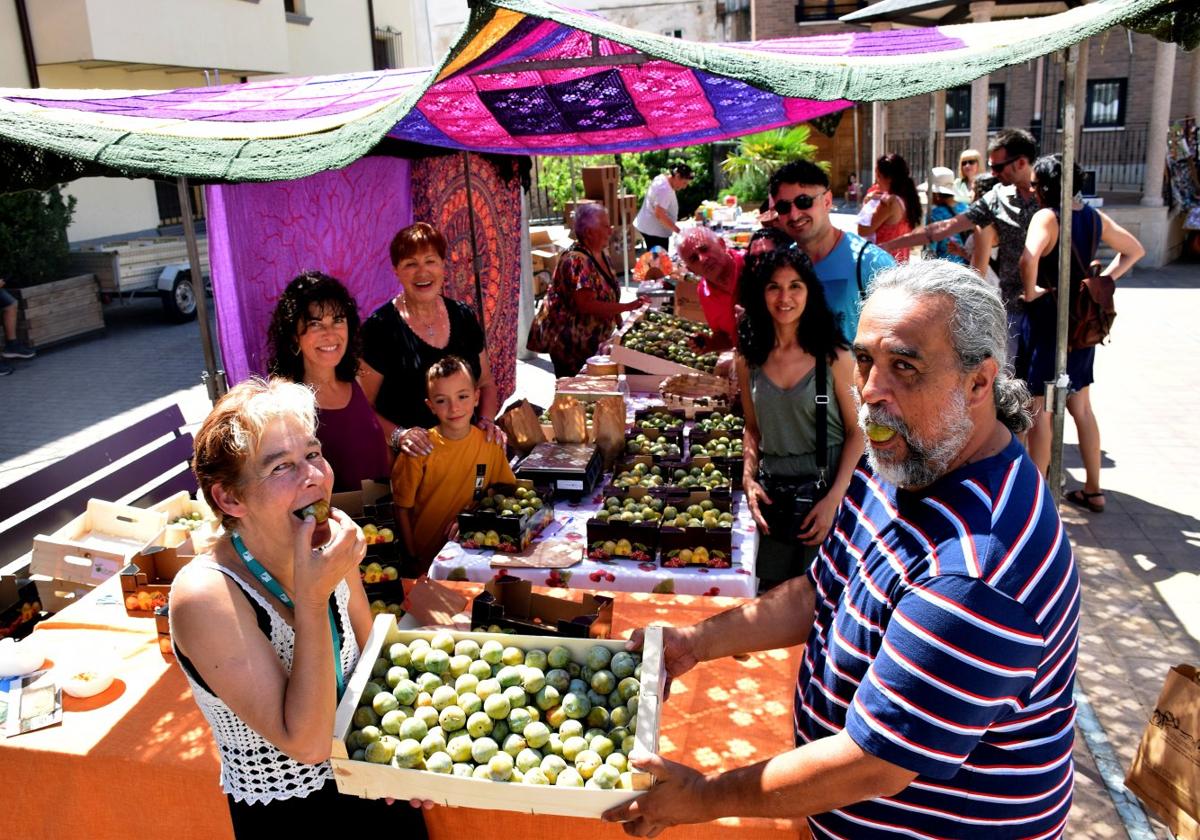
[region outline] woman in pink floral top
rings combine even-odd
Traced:
[[[620,304],[620,287],[606,252],[612,228],[607,211],[601,204],[585,204],[576,208],[574,220],[575,246],[561,257],[549,289],[531,328],[527,346],[531,351],[548,353],[553,363],[556,377],[574,376],[609,337],[620,322],[620,314],[643,306],[641,300]]]

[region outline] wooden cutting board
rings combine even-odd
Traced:
[[[582,562],[582,541],[576,542],[558,539],[538,540],[527,553],[515,554],[494,553],[490,561],[490,566],[494,568],[533,568],[556,569],[568,568]]]

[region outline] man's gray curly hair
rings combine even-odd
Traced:
[[[1033,424],[1029,408],[1030,396],[1026,384],[1015,377],[1012,368],[1006,363],[1008,334],[1007,316],[998,292],[970,268],[945,260],[924,260],[896,266],[877,274],[868,287],[868,299],[877,292],[889,289],[901,289],[914,296],[944,296],[951,300],[954,308],[950,323],[951,340],[963,371],[973,370],[989,357],[995,359],[999,367],[993,390],[997,418],[1015,433],[1025,432]]]

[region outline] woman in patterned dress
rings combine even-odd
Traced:
[[[620,303],[620,287],[607,254],[607,246],[613,229],[607,212],[601,204],[585,204],[575,208],[574,229],[576,244],[560,258],[549,290],[534,320],[527,346],[531,351],[549,353],[556,377],[576,376],[585,363],[611,335],[620,322],[620,314],[642,307],[643,300]]]

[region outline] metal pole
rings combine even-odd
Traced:
[[[616,197],[622,249],[623,261],[623,284],[629,285],[631,281],[628,248],[630,239],[627,224],[628,223],[625,203],[622,199],[623,168],[620,155],[614,153],[614,160],[619,170]]]
[[[177,185],[190,270],[193,293],[196,302],[197,314],[206,368],[202,377],[206,385],[210,401],[215,403],[228,389],[224,370],[217,368],[213,339],[210,330],[204,284],[194,223],[190,188],[186,176],[180,176],[177,180]]]
[[[860,138],[859,110],[862,104],[856,102],[853,108],[854,132],[854,165],[856,177],[858,184],[857,188],[860,195],[862,191],[863,170],[861,157]]]
[[[1077,117],[1076,106],[1077,70],[1079,47],[1075,45],[1068,48],[1064,70],[1064,110],[1062,140],[1062,183],[1059,224],[1055,381],[1046,385],[1045,408],[1052,412],[1052,440],[1047,479],[1052,494],[1057,497],[1061,486],[1063,473],[1062,456],[1066,401],[1069,381],[1066,373],[1070,284],[1072,211],[1075,188],[1072,175],[1075,162]]]
[[[477,305],[478,315],[480,326],[486,330],[481,279],[481,259],[478,248],[475,221],[473,210],[472,190],[469,163],[469,153],[463,150],[462,155],[464,167],[467,213],[470,231],[473,267]]]

